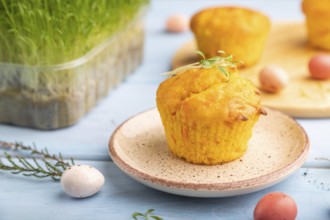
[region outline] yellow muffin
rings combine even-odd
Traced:
[[[309,41],[312,46],[323,49],[330,50],[330,27],[329,23],[330,19],[330,0],[302,0],[302,9],[306,17],[306,23],[308,34]]]
[[[190,162],[197,164],[217,164],[232,161],[242,156],[248,147],[248,142],[252,134],[252,130],[259,116],[263,112],[260,107],[260,93],[250,81],[229,70],[229,75],[225,74],[216,67],[208,68],[189,68],[170,78],[161,83],[157,91],[157,105],[165,130],[166,136],[170,150],[173,154]]]
[[[202,10],[193,16],[191,20],[191,29],[194,33],[198,48],[206,54],[206,57],[215,57],[218,50],[223,50],[230,54],[232,54],[236,60],[243,60],[244,62],[241,66],[250,66],[256,63],[260,58],[269,33],[271,24],[268,17],[258,12],[246,8],[234,7],[216,7]]]

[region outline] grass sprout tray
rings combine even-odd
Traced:
[[[133,9],[126,3],[111,2],[108,4],[119,4],[120,11],[126,15],[130,12],[131,16],[126,18],[122,25],[118,25],[119,21],[113,21],[117,27],[107,26],[103,28],[113,28],[112,33],[107,36],[101,31],[94,31],[103,26],[95,27],[101,23],[96,16],[95,20],[94,29],[89,30],[91,34],[86,33],[86,36],[73,37],[74,41],[62,47],[53,47],[53,43],[49,43],[50,49],[38,49],[39,45],[33,45],[24,50],[24,42],[33,37],[29,36],[21,42],[17,40],[17,45],[13,44],[11,37],[19,39],[20,36],[10,33],[6,35],[0,34],[2,38],[0,49],[0,123],[5,123],[42,129],[55,129],[69,126],[74,124],[80,119],[103,97],[108,93],[110,89],[121,81],[139,65],[142,59],[144,34],[142,21],[146,0],[141,0],[131,4],[136,5]],[[6,13],[10,14],[13,7],[9,8],[9,2],[3,1],[0,6],[5,9]],[[103,7],[102,2],[106,5],[108,1],[96,1],[99,7]],[[76,51],[78,47],[83,55],[78,57]],[[9,57],[12,53],[16,48],[17,56]],[[41,26],[38,35],[45,34]],[[1,19],[0,30],[4,27]],[[118,13],[117,17],[121,18],[122,14]],[[78,44],[73,48],[70,44]],[[99,43],[89,43],[93,40]],[[74,0],[71,4],[77,4]],[[76,34],[82,34],[78,30]],[[54,38],[60,38],[55,34]],[[24,0],[23,5],[27,7]],[[56,6],[51,9],[55,11]],[[47,48],[48,43],[44,42]],[[59,11],[64,10],[60,7]],[[85,40],[79,39],[85,37]],[[114,14],[111,18],[116,17]],[[79,10],[82,10],[80,5]]]

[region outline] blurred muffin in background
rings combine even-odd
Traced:
[[[305,15],[306,19],[306,25],[308,34],[308,38],[311,45],[317,48],[328,50],[330,50],[330,23],[329,25],[330,19],[330,0],[302,0],[302,9]]]
[[[265,43],[268,37],[271,25],[270,19],[261,13],[250,9],[238,7],[216,7],[205,9],[192,16],[190,27],[193,33],[194,33],[198,48],[206,54],[206,57],[212,57],[217,55],[217,51],[220,50],[226,51],[227,54],[232,54],[236,60],[241,60],[245,62],[239,66],[250,66],[257,63],[261,56],[264,48]]]

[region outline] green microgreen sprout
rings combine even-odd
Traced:
[[[1,158],[0,154],[0,170],[11,171],[12,174],[21,174],[25,176],[30,176],[38,178],[43,178],[50,177],[55,181],[59,181],[65,169],[75,164],[72,158],[70,162],[65,162],[60,152],[58,156],[54,154],[50,154],[46,148],[38,150],[35,145],[31,146],[24,145],[21,143],[15,142],[15,143],[0,141],[0,148],[3,149],[15,151],[21,154],[19,155],[12,156],[5,151],[4,154],[5,163]],[[30,158],[23,154],[23,152],[30,154]],[[27,159],[31,159],[30,161]]]
[[[150,219],[158,220],[162,220],[164,219],[160,217],[153,214],[154,210],[155,209],[150,209],[148,210],[144,213],[138,212],[134,212],[132,215],[133,219],[136,220],[152,220]]]
[[[21,0],[17,1],[7,0],[0,0],[0,62],[20,64],[32,66],[46,66],[60,64],[72,61],[83,56],[93,48],[108,39],[127,25],[136,17],[143,6],[148,4],[149,0],[118,0],[114,1],[104,0],[65,1],[59,0]]]
[[[200,61],[180,67],[170,72],[165,73],[165,74],[174,75],[189,69],[202,68],[216,68],[220,71],[222,72],[225,77],[226,81],[229,80],[229,74],[228,69],[236,69],[237,62],[238,63],[242,61],[234,61],[232,55],[227,56],[223,56],[225,52],[221,50],[217,51],[218,54],[222,56],[217,56],[210,58],[206,58],[204,53],[203,52],[199,50],[195,50],[195,53],[199,55],[202,59]]]

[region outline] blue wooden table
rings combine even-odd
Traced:
[[[318,158],[330,158],[330,146],[329,141],[330,119],[297,119],[309,135],[311,143],[311,151],[308,159],[301,168],[286,180],[270,188],[254,193],[234,197],[205,199],[185,197],[173,195],[154,190],[135,181],[123,173],[111,160],[108,153],[108,141],[115,128],[122,122],[136,113],[155,107],[155,94],[158,84],[165,78],[161,74],[169,69],[172,56],[179,47],[192,37],[192,33],[172,34],[165,32],[164,26],[167,17],[174,13],[183,13],[189,16],[206,6],[230,4],[243,5],[263,11],[275,21],[303,21],[299,0],[240,0],[230,1],[210,0],[206,1],[194,0],[156,0],[152,2],[146,17],[146,33],[145,56],[143,63],[132,75],[115,89],[77,124],[71,127],[53,131],[43,131],[6,125],[0,125],[0,139],[6,141],[21,141],[27,144],[35,143],[40,147],[47,147],[52,153],[61,152],[65,158],[74,157],[78,163],[92,165],[98,169],[104,174],[106,182],[100,193],[87,199],[73,199],[64,194],[59,183],[47,179],[42,180],[13,175],[0,171],[0,220],[41,219],[119,219],[132,219],[131,214],[136,211],[143,212],[151,208],[156,209],[155,214],[167,219],[189,220],[194,219],[231,219],[236,220],[253,219],[253,210],[259,199],[268,192],[279,191],[289,194],[298,203],[298,219],[314,220],[321,220],[330,219],[330,162]]]

